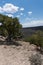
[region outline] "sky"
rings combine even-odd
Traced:
[[[20,24],[21,23],[23,27],[30,27],[39,26],[43,26],[43,0],[0,0],[0,14],[3,14],[10,17],[18,17],[19,19]]]

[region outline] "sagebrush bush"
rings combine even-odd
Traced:
[[[41,59],[41,55],[39,54],[34,54],[36,55],[31,55],[30,59],[31,65],[41,65],[42,61]]]
[[[38,32],[30,37],[26,38],[25,37],[25,41],[30,42],[30,44],[34,44],[38,46],[43,47],[43,35],[41,31],[38,31]]]
[[[30,42],[30,44],[34,44],[38,46],[37,47],[39,46],[40,48],[40,52],[43,53],[43,32],[42,31],[38,31],[38,32],[35,33],[37,34],[34,34],[31,36],[27,38],[25,38],[26,43],[27,42]]]

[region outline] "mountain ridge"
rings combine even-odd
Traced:
[[[34,27],[28,27],[22,28],[22,30],[24,37],[26,37],[31,36],[31,35],[36,33],[38,31],[43,31],[43,26],[38,26]]]

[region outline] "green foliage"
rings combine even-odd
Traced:
[[[29,42],[30,42],[30,37],[27,37],[23,39],[24,41]]]
[[[8,37],[8,39],[14,38],[21,35],[18,35],[21,33],[20,30],[22,27],[23,26],[19,23],[19,19],[17,17],[13,18],[3,15],[0,14],[0,23],[2,23],[1,27],[0,25],[0,31],[3,33],[1,34]]]
[[[34,44],[38,46],[43,47],[43,31],[37,31],[36,34],[35,34],[30,37],[25,39],[25,41],[30,42],[32,44]]]

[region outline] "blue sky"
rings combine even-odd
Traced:
[[[43,26],[43,0],[0,0],[0,13],[3,14],[4,14],[10,17],[18,17],[20,22],[23,26],[24,27],[28,27],[39,26]]]

